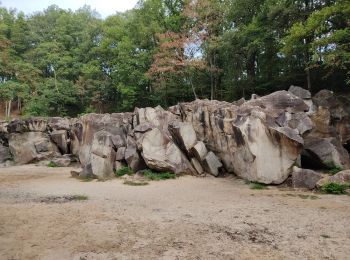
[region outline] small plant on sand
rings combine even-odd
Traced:
[[[84,195],[73,195],[72,198],[72,200],[81,201],[88,200],[88,196]]]
[[[326,238],[330,238],[330,236],[325,234],[321,234],[321,237]]]
[[[252,189],[257,190],[261,190],[268,189],[267,185],[265,184],[254,182],[250,182],[249,186],[251,190]]]
[[[342,194],[346,194],[346,191],[349,187],[349,185],[345,184],[332,183],[328,183],[321,187],[323,192],[330,194],[334,194],[338,195]]]
[[[142,181],[141,181],[125,180],[124,183],[125,185],[134,186],[145,186],[149,184],[148,182]]]
[[[129,175],[130,176],[134,174],[132,170],[130,169],[132,168],[127,167],[123,167],[121,168],[115,172],[116,177],[121,177],[125,175]]]
[[[326,168],[328,172],[330,175],[334,175],[339,172],[343,170],[340,166],[336,165],[333,161],[329,162],[328,162],[324,165],[326,165]]]
[[[52,168],[57,167],[59,166],[55,163],[56,162],[50,161],[47,166]]]
[[[145,177],[148,179],[156,181],[170,179],[174,179],[176,178],[176,174],[175,173],[167,172],[154,172],[150,170],[146,170],[144,171],[143,172]]]

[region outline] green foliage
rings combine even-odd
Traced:
[[[50,161],[47,166],[53,168],[58,167],[58,166],[55,162],[51,161]]]
[[[125,180],[123,184],[131,186],[145,186],[149,184],[148,182],[142,181],[129,180]]]
[[[122,168],[116,171],[115,173],[116,177],[121,177],[125,175],[129,175],[130,176],[134,174],[132,170],[128,167],[122,167]]]
[[[171,179],[175,179],[176,178],[176,174],[175,173],[167,172],[154,172],[151,170],[145,170],[143,173],[145,178],[156,181]]]
[[[42,11],[29,15],[0,7],[0,101],[9,104],[17,103],[21,114],[37,116],[75,116],[82,113],[98,112],[96,113],[131,111],[136,107],[157,106],[168,106],[197,98],[212,98],[230,101],[249,96],[253,93],[264,94],[294,85],[309,86],[315,92],[323,87],[343,93],[350,81],[349,29],[350,9],[348,0],[312,0],[308,1],[264,0],[232,0],[228,1],[212,0],[190,1],[144,0],[138,2],[137,8],[110,16],[103,20],[91,8],[86,6],[75,11],[65,10],[53,5]]]
[[[328,183],[324,185],[323,184],[322,188],[321,188],[323,192],[330,194],[337,194],[335,195],[345,194],[347,189],[349,188],[349,185],[344,184],[332,183]]]
[[[339,172],[343,170],[342,167],[341,167],[337,165],[332,161],[330,162],[328,162],[325,164],[328,172],[330,175],[334,175]]]
[[[88,200],[88,196],[84,195],[73,195],[71,198],[71,200],[82,201]]]
[[[268,186],[265,184],[254,182],[250,182],[249,187],[251,188],[249,189],[257,190],[261,190],[268,189]]]

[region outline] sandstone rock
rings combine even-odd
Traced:
[[[55,143],[61,152],[63,154],[67,154],[69,151],[68,139],[68,135],[66,130],[54,130],[54,131],[50,133],[51,140]]]
[[[191,152],[196,158],[199,162],[205,161],[204,160],[208,153],[207,149],[205,145],[202,141],[198,141],[196,145],[192,147]]]
[[[10,160],[12,158],[9,148],[0,144],[0,163],[4,163],[8,160]]]
[[[311,92],[307,90],[297,86],[292,86],[294,85],[290,86],[289,90],[287,91],[298,97],[302,99],[311,99]]]
[[[292,168],[298,158],[303,146],[303,140],[297,129],[293,129],[288,126],[279,126],[276,121],[281,114],[286,113],[298,113],[308,110],[307,105],[299,98],[285,91],[271,94],[271,95],[246,102],[239,107],[226,102],[211,101],[205,100],[197,100],[194,102],[180,104],[183,120],[192,124],[196,132],[198,140],[205,142],[207,148],[220,158],[227,172],[232,172],[245,179],[270,184],[281,184],[292,172]]]
[[[192,125],[193,124],[175,121],[170,123],[168,129],[176,143],[180,148],[182,151],[186,151],[188,155],[190,151],[190,150],[197,142],[196,132],[195,131]]]
[[[329,137],[336,137],[340,139],[341,143],[345,144],[350,141],[350,98],[343,96],[336,96],[332,91],[326,90],[321,90],[312,99],[314,103],[315,107],[315,111],[311,117],[314,122],[315,126],[314,130],[312,133],[312,137],[326,138]]]
[[[115,150],[113,149],[114,145],[111,138],[112,135],[108,132],[104,131],[100,131],[95,133],[92,145],[91,152],[91,161],[92,173],[100,179],[110,178],[114,176],[114,171],[113,171],[115,159]]]
[[[297,167],[293,167],[292,180],[292,184],[294,188],[306,188],[311,190],[315,188],[316,187],[316,183],[324,177],[321,174],[316,172],[312,170],[305,169],[301,169]]]
[[[17,164],[24,164],[32,162],[36,160],[40,160],[54,157],[59,155],[58,149],[55,144],[51,143],[48,135],[44,133],[40,132],[25,132],[23,133],[14,133],[10,134],[9,145],[10,150],[12,155],[13,155],[14,159]]]
[[[117,161],[115,161],[114,167],[115,171],[117,171],[121,169],[126,166],[123,162]]]
[[[65,157],[57,157],[51,160],[57,167],[68,167],[70,165],[71,161],[69,158]]]
[[[309,160],[309,164],[313,161],[315,165],[323,166],[323,167],[327,166],[331,164],[345,169],[350,166],[350,159],[348,153],[337,138],[315,138],[309,137],[305,139],[305,147],[304,145],[305,152],[303,155],[305,160]]]
[[[168,136],[163,133],[160,129],[156,128],[146,133],[142,139],[142,155],[148,167],[151,169],[159,171],[168,171],[173,172],[179,174],[196,174],[196,172],[186,157],[181,151]]]
[[[91,114],[85,115],[72,122],[71,137],[71,153],[75,154],[79,156],[79,160],[83,166],[89,164],[91,161],[91,151],[92,143],[95,133],[100,131],[104,131],[110,133],[112,137],[118,135],[126,139],[127,133],[131,131],[132,125],[132,121],[133,113],[117,113],[115,114]]]
[[[125,159],[129,167],[135,172],[147,168],[143,159],[140,155],[139,151],[137,149],[136,143],[134,139],[132,137],[128,136],[127,139],[127,147],[125,150],[125,154],[124,152]]]
[[[85,165],[79,173],[79,178],[85,179],[88,178],[96,178],[98,177],[94,175],[92,170],[92,166],[90,162],[89,164]]]
[[[126,147],[122,147],[118,148],[116,155],[116,161],[121,161],[125,159],[125,155]]]
[[[191,163],[192,165],[199,175],[203,174],[204,172],[203,168],[200,163],[196,158],[191,158]]]
[[[317,187],[319,188],[328,183],[330,183],[345,184],[350,185],[350,170],[344,170],[332,176],[328,176],[324,178],[323,178],[317,182]]]
[[[217,157],[214,153],[210,151],[207,155],[204,160],[204,166],[207,172],[214,176],[218,176],[219,174],[219,169],[223,166],[219,159]]]

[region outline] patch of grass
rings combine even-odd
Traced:
[[[131,186],[145,186],[149,184],[148,182],[140,181],[125,180],[123,184]]]
[[[332,238],[330,236],[325,234],[321,234],[321,237],[326,238]]]
[[[80,181],[83,182],[90,182],[94,180],[94,178],[86,177],[88,178],[81,178]]]
[[[308,199],[309,197],[309,195],[302,194],[298,194],[299,197],[303,199]]]
[[[257,190],[261,190],[268,189],[268,186],[265,184],[254,182],[250,182],[249,187],[251,188],[249,189]]]
[[[58,167],[58,165],[52,161],[50,161],[47,166],[50,167],[54,168],[57,167]]]
[[[122,167],[122,168],[116,171],[115,174],[116,177],[121,177],[125,175],[129,175],[130,176],[134,174],[131,168],[127,167]]]
[[[325,184],[325,185],[321,188],[323,192],[330,194],[334,194],[338,195],[342,194],[346,194],[346,191],[349,187],[349,185],[345,184],[331,183],[333,182]]]
[[[73,195],[72,197],[72,201],[73,200],[81,201],[88,200],[88,196],[84,195]]]
[[[330,175],[334,175],[339,172],[343,170],[339,165],[337,165],[332,161],[330,162],[325,163],[326,167],[327,170]]]
[[[148,178],[146,179],[157,181],[171,179],[176,179],[176,175],[175,173],[167,172],[154,172],[150,170],[146,170],[142,173],[144,173],[144,177]]]

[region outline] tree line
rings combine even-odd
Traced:
[[[350,0],[140,0],[134,9],[101,19],[98,13],[86,5],[77,11],[65,10],[53,5],[41,12],[26,15],[22,12],[0,6],[0,99],[5,105],[5,114],[9,117],[14,104],[23,115],[46,116],[73,116],[83,113],[132,111],[134,107],[140,107],[161,105],[166,107],[180,102],[203,98],[231,101],[244,97],[248,98],[252,93],[263,94],[286,88],[292,84],[302,86],[314,92],[326,88],[339,92],[347,91],[350,80]]]

